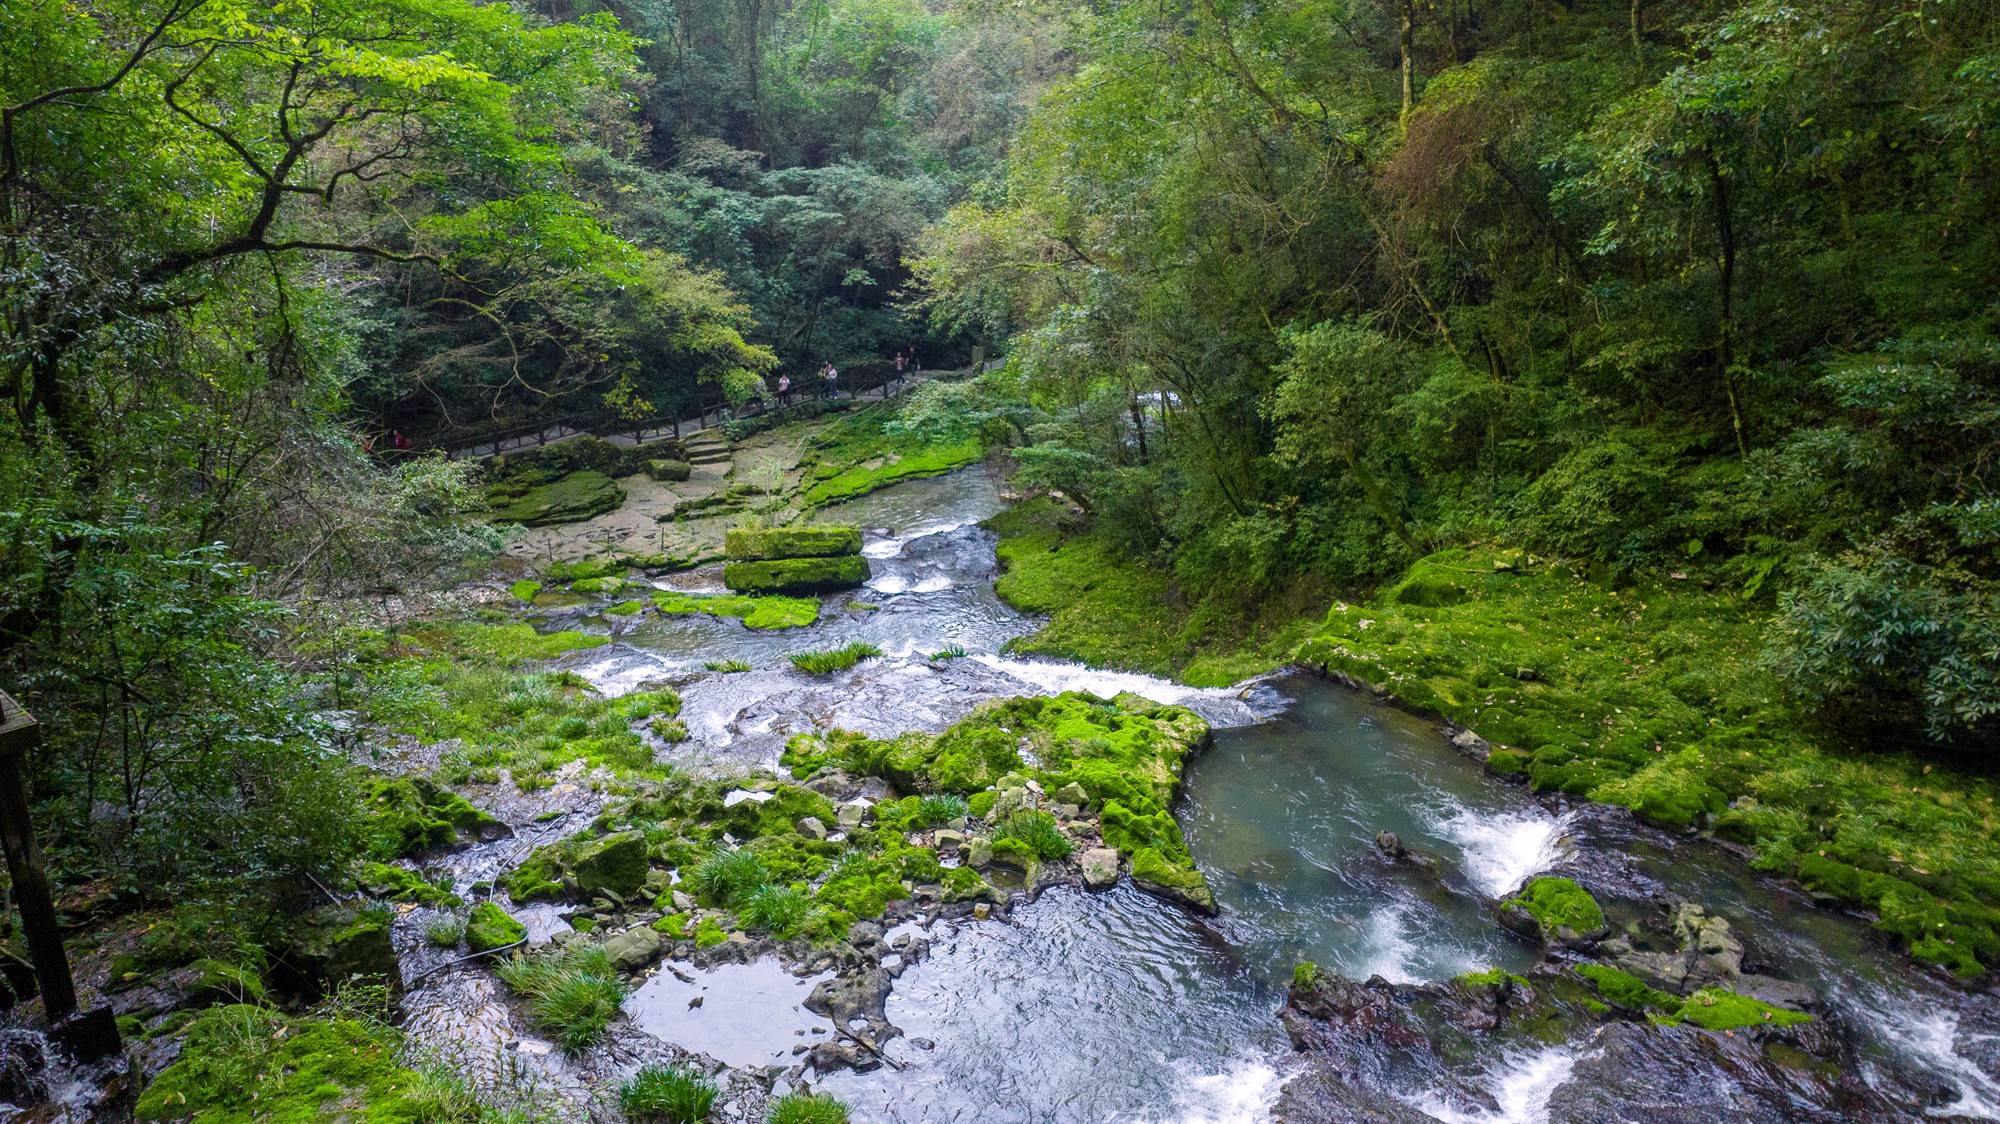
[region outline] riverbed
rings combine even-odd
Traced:
[[[945,727],[987,699],[1064,690],[1127,691],[1197,709],[1217,729],[1212,746],[1188,767],[1179,814],[1189,846],[1216,893],[1219,915],[1203,918],[1124,886],[1102,894],[1058,887],[1000,921],[947,920],[902,934],[928,939],[931,952],[896,979],[886,1012],[904,1034],[886,1045],[891,1064],[870,1072],[786,1076],[847,1099],[858,1121],[1253,1121],[1267,1118],[1294,1059],[1274,1014],[1300,961],[1352,978],[1421,984],[1491,967],[1524,970],[1538,952],[1494,924],[1493,903],[1540,871],[1582,869],[1647,894],[1689,897],[1729,916],[1773,971],[1820,991],[1827,1019],[1865,1058],[1864,1079],[1909,1114],[2000,1119],[2000,1018],[1990,997],[1965,994],[1912,970],[1855,920],[1816,908],[1709,847],[1653,831],[1612,810],[1551,804],[1486,774],[1427,723],[1322,679],[1290,673],[1215,691],[1071,664],[1006,657],[1004,644],[1036,627],[993,595],[994,539],[977,524],[1002,507],[997,481],[979,467],[886,489],[848,504],[836,516],[863,526],[873,575],[866,590],[824,598],[822,622],[807,629],[753,633],[734,620],[646,615],[568,666],[609,694],[661,679],[678,685],[692,740],[674,750],[682,767],[728,774],[770,769],[790,733],[838,726],[878,735]],[[802,985],[773,965],[745,966],[726,979],[686,971],[658,977],[638,992],[608,1046],[571,1060],[541,1049],[513,1022],[484,968],[424,962],[416,917],[399,926],[419,980],[405,1003],[413,1035],[449,1057],[495,1059],[601,1115],[611,1085],[640,1060],[687,1050],[736,1066],[785,1065],[826,1026],[798,1006]],[[1412,1109],[1442,1120],[1537,1122],[1589,1042],[1552,1042],[1532,1056],[1472,1059],[1448,1091],[1415,1079],[1394,1094]],[[451,856],[447,868],[465,886],[514,860],[534,843],[581,826],[596,805],[587,783],[539,793],[536,807],[576,813],[542,825],[516,812],[517,838]],[[854,641],[873,643],[887,654],[832,677],[801,676],[782,657]],[[1386,830],[1432,861],[1426,868],[1383,862],[1373,843]],[[579,608],[546,616],[547,625],[608,630],[615,624]],[[659,579],[666,589],[720,589],[711,570]],[[704,663],[739,658],[757,670],[724,676]],[[530,919],[541,934],[564,924],[547,910]],[[1394,1058],[1368,1059],[1395,1083]]]

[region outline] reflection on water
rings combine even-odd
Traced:
[[[789,1063],[795,1046],[809,1046],[829,1031],[827,1022],[805,1010],[802,1004],[823,976],[795,977],[778,960],[768,958],[743,964],[724,964],[702,970],[669,964],[634,993],[626,1003],[626,1012],[641,1030],[732,1066],[745,1067]]]

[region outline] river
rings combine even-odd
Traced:
[[[1000,653],[1006,641],[1035,627],[995,597],[993,537],[976,524],[1002,506],[996,481],[977,468],[895,486],[845,505],[838,517],[863,526],[874,575],[865,591],[826,598],[824,619],[810,629],[757,633],[732,620],[648,615],[571,666],[610,694],[661,678],[679,684],[693,740],[675,749],[682,767],[729,774],[770,768],[789,733],[833,725],[879,734],[945,727],[985,699],[1072,689],[1134,692],[1197,709],[1217,728],[1213,746],[1189,766],[1179,815],[1191,849],[1217,893],[1219,916],[1203,919],[1124,886],[1105,894],[1055,888],[1001,922],[950,921],[907,931],[930,941],[930,953],[897,979],[886,1010],[905,1035],[888,1044],[893,1066],[807,1078],[853,1104],[857,1121],[1251,1121],[1267,1118],[1293,1057],[1274,1013],[1300,960],[1349,977],[1428,982],[1487,967],[1527,968],[1537,953],[1493,923],[1493,902],[1539,871],[1580,866],[1646,890],[1698,900],[1729,916],[1772,969],[1821,991],[1829,1021],[1865,1058],[1865,1079],[1915,1118],[1931,1113],[2000,1119],[2000,1019],[1989,997],[1964,995],[1911,970],[1853,919],[1816,909],[1709,847],[1656,833],[1611,810],[1550,804],[1486,775],[1424,722],[1318,678],[1291,673],[1219,691]],[[484,968],[447,966],[417,981],[405,1003],[413,1036],[448,1057],[504,1060],[514,1075],[592,1105],[656,1043],[669,1041],[736,1066],[779,1065],[826,1027],[798,1006],[809,986],[768,963],[659,974],[636,994],[610,1045],[569,1060],[530,1047]],[[1397,1098],[1443,1121],[1537,1122],[1588,1042],[1553,1042],[1529,1055],[1471,1059],[1453,1079],[1482,1094],[1466,1102],[1414,1077]],[[537,843],[577,829],[597,805],[587,785],[567,783],[503,812],[521,834],[447,859],[462,886],[505,867]],[[829,678],[798,675],[781,657],[853,641],[873,642],[888,655]],[[1429,876],[1379,861],[1372,842],[1385,829],[1438,861]],[[422,910],[398,925],[411,974],[440,967],[421,945]],[[711,571],[663,578],[664,588],[720,589]],[[572,609],[547,623],[604,630],[612,625]],[[712,674],[702,664],[731,657],[754,664],[752,673]],[[564,924],[552,909],[527,917],[542,934]],[[937,665],[923,656],[956,645],[968,655]],[[578,814],[536,824],[551,806]]]

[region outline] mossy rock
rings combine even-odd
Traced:
[[[692,473],[692,465],[684,460],[670,459],[651,459],[646,462],[646,474],[656,481],[671,482],[689,481]]]
[[[1143,848],[1132,855],[1131,881],[1141,889],[1187,906],[1212,916],[1218,912],[1212,892],[1203,874],[1188,861],[1174,861],[1153,848]]]
[[[725,535],[725,552],[735,560],[767,560],[854,555],[861,553],[862,537],[859,528],[851,526],[816,525],[784,528],[732,528]]]
[[[502,482],[489,489],[490,517],[493,522],[539,526],[581,521],[615,510],[625,501],[625,490],[607,475],[592,469],[582,469],[550,482],[517,488],[513,482]]]
[[[430,907],[454,907],[461,904],[460,899],[448,889],[426,881],[415,872],[403,867],[381,863],[366,863],[357,878],[362,888],[373,896],[389,900],[406,901]]]
[[[1504,927],[1552,946],[1565,947],[1587,946],[1608,935],[1610,930],[1601,908],[1588,891],[1569,878],[1544,876],[1532,879],[1515,895],[1500,903],[1499,920]]]
[[[587,897],[608,889],[622,897],[629,897],[637,893],[645,883],[648,868],[645,837],[636,830],[610,834],[578,845],[572,853],[570,864],[579,892]]]
[[[306,996],[324,995],[353,978],[383,984],[399,992],[402,986],[400,967],[391,937],[391,913],[383,908],[361,908],[349,903],[323,907],[306,916],[292,944],[281,953],[273,967],[273,981],[283,990]]]
[[[472,910],[467,923],[465,934],[466,943],[473,952],[485,952],[503,948],[521,941],[527,934],[526,927],[495,903],[489,901],[481,903]]]
[[[871,573],[867,560],[857,554],[835,557],[802,558],[731,562],[724,567],[723,582],[729,589],[744,593],[802,593],[823,592],[856,587],[865,583]]]
[[[369,782],[365,803],[371,817],[377,852],[388,857],[415,858],[435,850],[504,837],[511,833],[505,824],[471,804],[467,799],[424,778],[377,778]]]

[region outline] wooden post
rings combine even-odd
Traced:
[[[29,818],[26,789],[21,764],[25,753],[40,743],[40,728],[32,715],[5,693],[0,691],[0,833],[30,955],[37,974],[47,1021],[52,1025],[76,1010],[76,997],[49,888]]]

